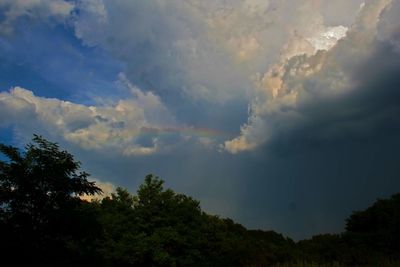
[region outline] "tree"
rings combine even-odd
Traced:
[[[81,207],[82,202],[79,196],[86,194],[90,195],[101,193],[101,189],[96,186],[94,182],[87,181],[88,173],[79,171],[80,167],[80,162],[74,160],[73,156],[66,151],[60,149],[58,144],[49,142],[40,136],[34,135],[32,142],[28,144],[22,153],[17,147],[0,144],[0,153],[4,155],[6,159],[0,161],[0,224],[2,233],[1,252],[9,256],[17,252],[21,256],[25,255],[27,260],[30,257],[37,259],[37,254],[50,252],[55,256],[65,252],[68,241],[73,239],[74,235],[82,234],[82,230],[75,224],[80,216],[78,211]]]
[[[368,254],[378,254],[376,257],[383,255],[394,260],[400,260],[400,194],[394,194],[388,199],[379,199],[370,207],[362,211],[355,211],[346,221],[346,233],[345,237],[355,246],[364,250],[370,250]]]
[[[203,222],[203,218],[198,201],[184,195],[176,193],[169,189],[162,188],[164,181],[152,175],[147,175],[144,182],[139,188],[136,195],[130,195],[128,191],[118,188],[115,194],[108,198],[104,198],[101,202],[101,220],[105,235],[104,240],[99,246],[105,258],[116,266],[205,266],[199,264],[200,258],[201,225]]]

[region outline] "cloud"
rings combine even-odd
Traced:
[[[348,17],[354,18],[361,2],[356,0],[356,5],[342,1],[334,6],[337,19],[324,21],[327,11],[333,6],[327,1],[285,1],[271,0],[267,1],[253,0],[240,1],[176,0],[161,2],[153,0],[145,1],[113,1],[92,0],[77,2],[77,11],[71,20],[77,38],[88,46],[100,47],[122,62],[126,63],[126,76],[132,83],[146,91],[156,92],[168,109],[173,111],[178,120],[190,124],[200,121],[208,123],[214,120],[215,112],[225,116],[220,123],[220,127],[225,127],[223,121],[236,121],[236,133],[244,117],[225,110],[226,103],[236,103],[236,110],[245,111],[247,103],[258,93],[253,82],[257,77],[257,73],[264,73],[278,62],[302,53],[307,50],[310,55],[318,49],[329,49],[344,35],[352,22]],[[203,112],[214,109],[214,113]],[[286,51],[282,51],[282,46],[286,46]],[[187,113],[193,114],[188,118]]]
[[[176,105],[176,102],[185,99],[196,102],[201,101],[223,103],[232,99],[245,98],[252,89],[251,78],[255,73],[272,64],[279,58],[280,49],[294,33],[307,38],[314,38],[316,34],[325,34],[325,43],[331,43],[330,33],[335,32],[341,35],[345,26],[333,25],[324,26],[324,20],[315,1],[279,1],[275,0],[265,1],[255,0],[237,1],[205,1],[193,0],[160,2],[154,0],[144,1],[113,1],[92,0],[79,2],[77,13],[73,21],[76,36],[87,45],[101,47],[114,56],[127,64],[127,77],[136,85],[147,90],[153,90],[165,100],[166,104]]]
[[[74,8],[74,4],[70,1],[58,0],[4,0],[0,2],[0,11],[1,9],[4,17],[0,22],[0,34],[9,34],[13,33],[14,29],[14,25],[18,19],[24,17],[33,20],[42,20],[44,21],[52,19],[58,21],[62,21],[66,19],[70,15]]]
[[[391,43],[398,53],[400,50],[400,24],[397,18],[397,15],[400,11],[400,1],[393,1],[389,7],[385,10],[384,10],[383,14],[380,19],[378,25],[378,29],[377,36],[378,40]]]
[[[355,12],[360,3],[348,4],[342,1],[333,5],[339,15],[336,21],[347,25],[333,25],[327,11],[333,6],[326,1],[262,1],[258,0],[234,1],[221,1],[175,0],[164,3],[154,0],[144,1],[112,1],[94,0],[70,2],[60,1],[31,1],[26,2],[26,6],[37,6],[43,16],[61,15],[69,19],[77,37],[88,46],[98,46],[126,64],[126,79],[142,89],[141,93],[146,92],[161,99],[167,110],[172,111],[179,122],[183,117],[186,123],[192,124],[186,114],[198,106],[198,111],[207,110],[211,102],[224,103],[233,99],[250,99],[251,113],[247,123],[241,127],[241,137],[225,142],[225,148],[232,152],[253,149],[262,144],[287,124],[299,124],[303,116],[295,109],[304,101],[309,90],[301,84],[312,80],[326,69],[336,49],[335,43],[346,35],[350,21],[338,11]],[[320,86],[343,86],[348,78],[342,74],[339,65],[334,72],[335,77],[327,71],[329,77],[319,77]],[[146,113],[146,118],[161,124],[160,112]],[[22,2],[17,1],[13,4],[8,4],[9,9],[24,9]],[[202,120],[211,121],[214,114],[203,112],[191,117],[210,116]],[[222,104],[220,110],[215,110],[220,114],[226,114],[224,120],[233,121],[228,112],[224,112]],[[292,110],[284,115],[276,115],[276,111],[288,108]],[[84,136],[90,133],[82,132],[72,137]],[[155,139],[152,149],[156,149],[158,144]],[[361,21],[352,26],[353,32]],[[147,148],[142,153],[150,153],[151,149]],[[316,52],[322,49],[330,52]],[[143,98],[134,105],[140,105]],[[238,124],[243,122],[237,119]]]
[[[355,75],[362,70],[366,71],[363,65],[379,51],[381,45],[377,39],[377,28],[380,21],[384,20],[385,14],[389,13],[391,0],[368,1],[361,10],[356,20],[344,37],[342,28],[326,28],[319,37],[306,38],[298,33],[292,38],[282,50],[280,62],[274,65],[265,73],[258,76],[255,80],[257,91],[252,104],[248,121],[241,129],[241,135],[225,143],[225,149],[233,153],[255,149],[279,136],[286,135],[291,132],[295,133],[297,129],[313,125],[314,138],[320,138],[331,137],[344,131],[351,131],[349,127],[355,131],[367,128],[373,129],[377,124],[370,116],[368,107],[374,104],[361,101],[374,100],[364,96],[372,94],[372,86],[364,82],[369,79]],[[385,88],[373,88],[375,94],[395,94],[390,86]],[[320,51],[322,41],[326,41],[326,36],[331,36],[330,44]],[[380,106],[382,113],[386,110],[386,106]],[[395,37],[392,33],[388,39],[392,41]],[[383,64],[387,64],[384,60],[378,59]],[[338,30],[339,34],[330,34]],[[379,72],[383,77],[387,74]]]
[[[361,7],[364,4],[365,0],[354,0],[350,1],[346,0],[337,0],[333,1],[325,0],[321,0],[323,1],[318,1],[319,9],[324,19],[325,24],[329,26],[334,25],[351,25],[354,21],[354,16]]]
[[[146,1],[110,1],[92,0],[90,1],[80,1],[78,5],[79,11],[73,19],[76,36],[85,44],[91,46],[99,46],[107,51],[115,57],[127,64],[126,74],[130,81],[142,88],[156,91],[166,102],[174,105],[184,97],[198,100],[219,101],[223,102],[242,92],[243,88],[242,74],[231,61],[226,51],[217,46],[209,38],[204,16],[190,1],[180,1],[176,0],[161,2],[152,0]]]
[[[94,184],[102,190],[102,194],[88,195],[84,195],[79,197],[83,200],[90,201],[95,200],[99,200],[105,197],[110,196],[111,196],[111,194],[115,192],[116,186],[109,182],[103,182],[96,179],[90,179],[96,183]]]
[[[55,136],[60,136],[67,141],[89,150],[100,150],[115,149],[126,155],[145,155],[154,153],[158,151],[163,140],[156,135],[151,139],[151,143],[144,146],[136,142],[144,127],[152,127],[156,129],[166,124],[173,125],[174,119],[165,108],[158,97],[151,93],[145,93],[128,83],[129,88],[132,93],[132,98],[120,100],[115,103],[93,106],[87,106],[66,101],[35,96],[32,91],[19,87],[15,87],[8,92],[0,92],[0,110],[2,115],[0,124],[7,125],[14,125],[20,130],[28,133],[37,132],[43,132]]]
[[[12,136],[25,138],[21,143],[26,143],[34,131],[60,143],[80,159],[84,168],[100,180],[127,187],[133,191],[147,173],[155,173],[165,179],[168,187],[199,199],[207,211],[233,218],[249,227],[278,230],[297,238],[305,237],[318,232],[341,231],[344,218],[354,209],[361,209],[378,196],[392,193],[399,186],[397,154],[398,148],[399,102],[399,1],[368,1],[361,10],[362,0],[264,0],[147,0],[80,0],[64,2],[74,5],[72,12],[54,16],[52,11],[44,9],[35,15],[20,15],[9,21],[17,38],[0,38],[4,59],[1,68],[10,71],[1,73],[10,79],[3,88],[22,85],[0,93],[0,125],[14,125]],[[223,148],[238,154],[220,153],[217,146],[227,140]],[[38,73],[49,82],[44,90],[38,80]],[[0,13],[21,2],[16,1],[0,8]],[[49,27],[48,22],[65,23],[66,27]],[[24,20],[40,22],[25,27]],[[35,1],[40,4],[62,1]],[[255,153],[237,153],[249,150]]]

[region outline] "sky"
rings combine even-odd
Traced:
[[[120,185],[134,193],[146,174],[152,173],[164,179],[166,186],[200,200],[202,208],[209,213],[231,218],[251,229],[274,230],[297,240],[321,233],[338,233],[344,230],[345,218],[355,210],[365,209],[378,198],[383,198],[400,191],[400,19],[400,0],[97,0],[0,0],[0,142],[22,147],[36,134],[58,143],[82,162],[82,167],[107,192]]]

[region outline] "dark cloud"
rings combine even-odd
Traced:
[[[400,144],[398,137],[400,132],[400,56],[392,42],[376,41],[371,54],[357,65],[349,74],[356,83],[356,87],[344,94],[303,105],[298,111],[308,116],[307,122],[279,132],[269,142],[254,151],[236,155],[218,152],[187,144],[166,155],[156,155],[141,159],[128,159],[118,162],[120,170],[113,181],[128,186],[132,189],[140,183],[142,177],[150,171],[160,175],[167,180],[167,184],[179,191],[192,195],[201,200],[205,209],[226,216],[230,216],[249,227],[255,228],[274,229],[295,238],[305,238],[317,233],[343,231],[345,218],[354,210],[365,208],[378,197],[385,197],[400,190],[400,167],[398,155]],[[111,175],[92,167],[104,176]],[[126,173],[132,173],[132,178],[124,178]]]
[[[298,240],[319,233],[343,231],[344,219],[354,210],[365,208],[378,197],[386,197],[400,190],[398,152],[400,148],[398,137],[400,130],[389,132],[378,132],[364,139],[354,138],[331,139],[318,142],[312,139],[290,140],[286,139],[255,151],[236,155],[227,154],[188,145],[175,149],[170,153],[123,159],[111,152],[107,155],[95,155],[89,152],[76,151],[85,168],[96,177],[127,187],[134,192],[145,175],[152,172],[166,180],[166,185],[177,191],[190,195],[200,200],[204,209],[209,212],[233,218],[249,228],[274,229]]]
[[[336,140],[315,141],[302,139],[297,142],[285,140],[271,152],[271,146],[257,153],[258,160],[249,165],[254,168],[246,167],[248,171],[242,187],[247,187],[243,205],[244,215],[243,221],[254,227],[269,228],[276,229],[296,238],[303,238],[318,233],[343,231],[344,219],[354,210],[365,208],[378,197],[385,197],[400,190],[400,183],[398,179],[400,169],[397,156],[400,145],[398,138],[399,130],[389,134],[385,133],[377,133],[363,139],[351,138]],[[295,210],[291,204],[295,202]]]
[[[308,140],[312,142],[323,142],[324,140],[349,139],[362,140],[367,139],[371,135],[382,132],[389,132],[397,129],[400,123],[400,55],[391,43],[377,41],[371,55],[360,63],[349,75],[356,86],[347,92],[332,98],[322,99],[319,101],[308,102],[299,108],[299,112],[308,118],[306,122],[277,137],[277,140]],[[285,147],[284,141],[280,141],[278,146]]]
[[[366,208],[376,197],[385,197],[400,190],[400,171],[398,153],[400,146],[399,136],[400,132],[400,55],[390,42],[377,42],[372,54],[359,65],[352,75],[358,87],[339,97],[303,106],[299,111],[308,117],[307,123],[275,135],[268,144],[256,151],[251,166],[242,168],[249,171],[243,187],[248,187],[243,207],[249,207],[243,220],[257,227],[270,227],[288,233],[297,238],[303,238],[319,232],[339,231],[343,230],[344,220],[353,210]]]

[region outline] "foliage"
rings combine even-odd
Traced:
[[[370,207],[363,211],[356,211],[346,220],[346,232],[343,238],[348,241],[350,245],[358,250],[363,252],[379,261],[380,258],[384,257],[393,260],[400,260],[400,194],[396,194],[388,199],[379,199]]]
[[[111,196],[91,202],[82,201],[79,197],[84,194],[90,195],[102,192],[93,182],[89,182],[87,173],[79,171],[81,165],[68,152],[60,150],[58,145],[47,141],[39,136],[34,136],[32,142],[26,146],[24,152],[10,146],[0,145],[0,151],[7,159],[0,162],[0,252],[4,262],[12,262],[16,265],[51,266],[158,266],[162,267],[199,266],[205,267],[232,266],[254,267],[263,266],[289,267],[306,266],[334,267],[355,266],[400,266],[400,194],[394,195],[390,199],[380,200],[364,211],[354,212],[347,220],[346,232],[340,234],[317,235],[308,240],[296,242],[273,231],[249,230],[231,220],[208,214],[202,211],[199,202],[190,197],[164,188],[164,181],[153,175],[147,175],[135,195],[120,187]]]
[[[21,256],[14,259],[30,259],[40,261],[37,256],[42,253],[51,251],[50,256],[61,258],[66,255],[66,245],[69,240],[73,240],[87,234],[82,227],[73,227],[82,222],[81,213],[79,209],[81,203],[79,195],[100,193],[101,191],[94,183],[87,180],[88,174],[84,172],[79,172],[80,163],[74,160],[73,156],[67,152],[60,150],[58,145],[47,141],[39,136],[35,135],[31,143],[27,145],[25,152],[20,152],[17,148],[0,144],[0,152],[6,157],[7,161],[0,161],[0,198],[1,252],[10,257],[16,252]],[[48,263],[42,262],[43,266]]]
[[[400,262],[400,194],[395,194],[391,198],[378,200],[370,207],[363,211],[357,211],[352,213],[350,217],[346,220],[346,231],[338,235],[332,235],[328,234],[315,236],[309,240],[299,241],[298,246],[301,253],[300,261],[323,264],[321,263],[331,263],[333,262],[347,266],[361,266],[365,265],[380,266],[395,266],[395,264]]]

